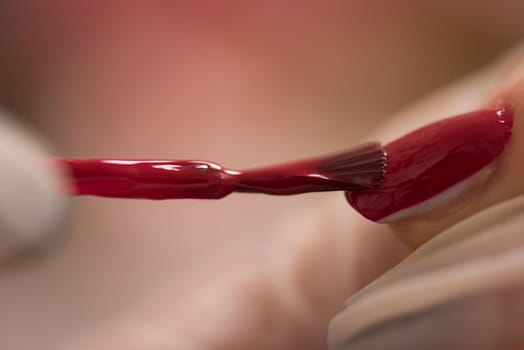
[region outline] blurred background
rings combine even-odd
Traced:
[[[368,1],[364,0],[208,1],[137,1],[1,0],[0,5],[0,102],[48,138],[56,156],[86,157],[183,158],[212,160],[236,169],[341,150],[364,140],[382,120],[405,104],[455,78],[481,67],[519,39],[524,31],[524,2],[517,0]],[[169,279],[179,281],[182,290],[198,279],[260,254],[281,220],[298,207],[321,201],[324,194],[285,198],[245,195],[235,195],[220,201],[173,201],[159,202],[82,198],[74,200],[67,237],[57,248],[33,261],[19,262],[0,272],[0,348],[8,349],[51,349],[62,337],[111,317]]]

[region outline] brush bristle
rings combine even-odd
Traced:
[[[319,164],[317,169],[330,178],[337,181],[346,182],[350,185],[358,187],[362,189],[368,189],[380,187],[385,179],[387,162],[387,155],[382,147],[379,143],[371,143],[349,151],[326,159]]]

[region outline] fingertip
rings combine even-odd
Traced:
[[[475,112],[463,114],[472,117],[461,117],[464,122],[461,128],[457,123],[444,125],[440,123],[430,124],[412,133],[416,136],[425,128],[431,132],[418,137],[407,138],[406,147],[399,149],[386,146],[389,154],[388,167],[394,170],[396,175],[402,175],[406,168],[413,168],[415,172],[422,169],[421,154],[436,151],[426,159],[433,160],[431,171],[424,174],[423,181],[414,182],[418,186],[399,187],[397,183],[392,186],[391,196],[387,197],[387,190],[378,191],[372,196],[365,194],[348,195],[348,200],[361,214],[374,221],[388,223],[403,241],[414,248],[423,244],[443,230],[488,207],[524,193],[524,184],[521,180],[524,175],[524,164],[520,161],[524,140],[521,136],[524,126],[520,116],[524,114],[524,67],[523,52],[519,52],[520,58],[512,53],[510,65],[507,59],[483,73],[492,88],[489,96],[483,95],[474,105],[483,107]],[[459,89],[450,88],[454,96],[443,95],[451,99],[472,94],[478,88],[474,81],[467,84],[458,84]],[[428,114],[435,110],[446,109],[438,92],[435,96],[428,98],[426,104]],[[448,163],[443,160],[442,144],[452,145],[453,156]],[[423,108],[417,111],[417,117],[422,120],[428,119]],[[462,130],[461,136],[455,138],[457,142],[449,142],[451,134]],[[399,201],[399,197],[417,199],[411,203]],[[406,160],[404,155],[414,153],[413,159]],[[499,74],[492,74],[503,70],[505,83]],[[440,172],[435,172],[433,168],[442,164]],[[391,145],[399,145],[398,141],[392,141]],[[422,151],[414,152],[418,146]],[[440,188],[434,185],[446,184]],[[438,134],[442,134],[440,138],[434,138]],[[452,180],[445,184],[444,179]],[[421,199],[427,193],[432,194]],[[475,159],[481,160],[476,164]]]
[[[500,121],[509,132],[508,142],[504,146],[503,151],[490,168],[485,176],[481,176],[480,180],[470,183],[476,183],[469,189],[461,193],[460,196],[442,206],[416,217],[392,223],[392,227],[403,240],[412,246],[417,247],[423,244],[440,232],[453,225],[487,208],[520,195],[524,192],[524,185],[521,180],[524,175],[524,166],[521,160],[521,151],[524,147],[524,139],[521,135],[524,130],[524,124],[520,118],[524,113],[524,61],[521,57],[521,64],[514,65],[513,70],[508,73],[507,79],[485,104],[485,108],[498,111]],[[451,167],[449,171],[454,171]]]
[[[47,153],[41,143],[33,137],[29,136],[24,130],[9,120],[6,112],[0,112],[0,168],[2,172],[0,179],[0,261],[9,258],[29,248],[37,247],[44,244],[59,231],[60,226],[64,221],[64,216],[66,209],[66,198],[60,194],[63,186],[63,177],[59,169],[46,166]]]

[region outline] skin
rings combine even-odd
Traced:
[[[520,144],[519,132],[521,124],[516,111],[515,128],[515,135],[510,142],[498,164],[496,172],[488,179],[488,185],[482,183],[465,195],[450,203],[444,208],[440,208],[425,215],[398,222],[391,225],[396,234],[410,246],[418,247],[438,233],[472,215],[496,204],[520,195],[522,188],[518,180],[523,174],[524,169],[517,160]],[[522,106],[522,94],[524,83],[518,76],[522,70],[522,66],[517,58],[508,63],[509,77],[508,82],[504,83],[487,96],[484,103],[479,104],[483,107],[493,107],[503,104],[513,105],[517,112]],[[460,88],[470,89],[475,83],[466,85]],[[433,100],[438,100],[441,96],[436,95]],[[432,104],[431,97],[426,103]],[[422,235],[418,234],[422,231],[426,233]]]
[[[219,203],[172,202],[159,204],[85,199],[76,202],[67,239],[46,255],[4,263],[0,272],[0,325],[11,330],[4,340],[9,348],[118,349],[325,349],[329,320],[346,299],[385,272],[376,290],[384,291],[403,275],[430,276],[430,268],[463,258],[472,260],[484,256],[491,245],[478,243],[475,250],[455,243],[466,236],[475,238],[481,226],[486,237],[506,237],[500,250],[516,248],[518,235],[500,223],[503,217],[517,224],[521,219],[519,207],[512,204],[499,209],[494,206],[521,193],[522,167],[519,162],[524,94],[521,52],[478,73],[472,81],[449,85],[424,100],[416,100],[422,93],[484,65],[514,43],[521,32],[518,2],[496,3],[499,7],[514,10],[488,17],[477,2],[475,15],[467,16],[452,2],[421,6],[408,1],[384,15],[375,4],[355,2],[354,9],[338,3],[331,10],[315,2],[298,16],[291,6],[280,21],[272,18],[283,9],[269,6],[267,14],[245,22],[252,9],[244,8],[245,18],[211,5],[209,17],[199,8],[182,5],[176,9],[144,5],[134,9],[93,11],[83,22],[66,14],[50,31],[33,16],[29,22],[11,23],[17,2],[9,2],[2,21],[10,29],[1,35],[28,34],[28,40],[10,41],[0,67],[4,73],[2,101],[20,115],[26,115],[60,150],[59,155],[161,157],[200,156],[240,166],[287,159],[346,147],[349,139],[360,142],[364,133],[374,130],[368,139],[392,140],[418,124],[477,107],[508,103],[515,108],[515,136],[490,182],[445,208],[388,227],[366,222],[350,210],[341,194],[289,199],[238,197]],[[438,234],[441,240],[432,240],[396,270],[389,269],[409,254],[415,248]],[[493,279],[493,285],[519,291],[519,284]],[[363,307],[355,312],[375,314],[377,323],[385,310]],[[497,299],[498,294],[481,293],[479,306]],[[443,281],[464,291],[468,284],[459,279]],[[509,263],[497,275],[518,271],[520,265]],[[427,10],[437,14],[433,22],[418,20]],[[496,211],[480,215],[481,223],[470,218],[486,207]],[[409,101],[416,102],[396,115],[390,113]],[[178,131],[182,124],[186,130],[199,129],[198,143],[192,133]],[[172,31],[186,33],[187,39],[174,40]],[[150,32],[136,31],[135,23],[143,24]],[[435,328],[447,321],[433,316]],[[309,21],[321,12],[325,21]],[[518,315],[507,322],[523,323]],[[369,290],[361,299],[376,297]],[[360,18],[359,26],[345,26]],[[237,144],[251,144],[248,152]],[[310,142],[321,133],[326,139]],[[446,258],[431,257],[436,250]],[[363,46],[363,42],[374,42],[373,48]],[[270,18],[274,32],[266,30]],[[203,129],[206,122],[221,121]],[[516,340],[507,347],[523,345]],[[471,339],[469,332],[458,335]],[[64,5],[56,0],[55,9]],[[459,222],[460,229],[449,228]],[[139,51],[143,56],[128,56]],[[433,43],[422,47],[420,41]]]
[[[352,349],[370,349],[379,344],[372,344],[372,340],[361,338],[352,343],[345,338],[362,328],[361,319],[372,318],[371,324],[381,324],[392,318],[397,318],[396,325],[389,329],[385,327],[380,330],[378,339],[392,349],[427,347],[437,342],[430,341],[432,335],[441,341],[436,348],[469,349],[520,349],[524,340],[513,330],[522,320],[521,315],[507,310],[518,310],[520,303],[511,298],[508,293],[518,296],[522,292],[521,279],[514,277],[522,272],[522,263],[517,259],[521,256],[519,227],[522,223],[522,201],[519,197],[523,188],[519,179],[523,169],[519,163],[520,131],[522,127],[518,115],[522,107],[524,86],[522,76],[522,50],[517,50],[510,59],[489,68],[473,79],[467,79],[437,93],[401,114],[399,118],[409,124],[409,120],[418,117],[424,108],[430,108],[444,100],[457,102],[449,104],[450,111],[463,108],[464,100],[455,99],[458,91],[467,91],[485,85],[487,89],[480,89],[474,99],[478,101],[477,106],[495,106],[501,103],[513,104],[517,113],[515,134],[492,177],[459,199],[431,212],[383,227],[384,231],[391,231],[412,248],[421,247],[401,264],[378,279],[350,300],[350,304],[339,317],[331,323],[331,341],[333,349],[344,348],[339,344],[344,343]],[[408,288],[383,305],[376,300],[399,288]],[[459,327],[463,331],[456,333],[450,328],[448,337],[441,337],[444,325]],[[444,310],[448,306],[455,311],[439,316],[439,310]],[[412,318],[407,321],[399,321],[408,311]],[[421,294],[423,302],[420,306],[415,301]],[[404,325],[409,332],[403,333],[400,325]],[[471,277],[468,269],[479,275]],[[497,261],[497,254],[501,254],[501,261]],[[470,94],[467,104],[472,103]],[[438,283],[436,288],[429,283]],[[445,291],[455,291],[449,295]]]

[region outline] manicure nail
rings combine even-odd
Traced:
[[[508,106],[496,109],[484,109],[464,114],[437,122],[417,130],[385,146],[388,157],[386,178],[381,189],[347,193],[347,198],[350,204],[365,217],[373,221],[384,223],[395,221],[419,214],[432,209],[457,197],[473,184],[489,176],[497,159],[501,155],[511,136],[513,125],[513,112]]]

